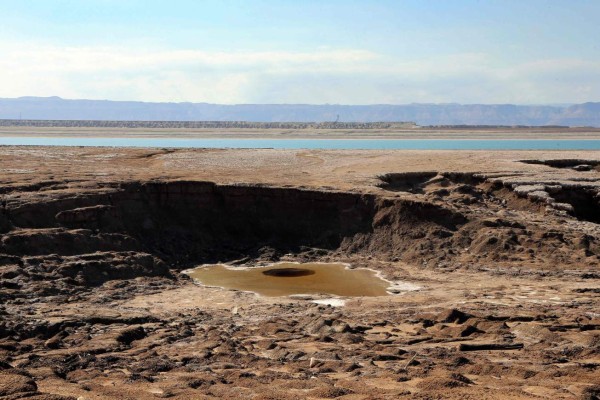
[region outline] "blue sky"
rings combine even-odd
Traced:
[[[533,0],[344,1],[270,1],[42,0],[0,1],[0,97],[37,96],[125,100],[233,103],[330,103],[353,104],[432,102],[541,104],[600,101],[600,2],[596,0],[551,1]]]

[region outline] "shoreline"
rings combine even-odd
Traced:
[[[589,139],[596,140],[600,139],[600,128],[494,128],[484,129],[476,127],[461,129],[422,128],[406,129],[277,129],[174,129],[170,128],[160,129],[138,128],[54,128],[26,127],[2,127],[0,129],[0,137],[18,136],[23,137],[79,137],[102,138],[149,138],[190,139],[209,139],[222,138],[241,139],[245,138],[254,139],[318,139],[416,139],[420,140],[437,139],[472,139],[476,140],[491,139],[499,140],[504,139],[547,139],[551,140],[562,139],[582,140]]]

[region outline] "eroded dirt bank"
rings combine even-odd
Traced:
[[[53,150],[4,148],[0,213],[0,398],[62,399],[141,398],[348,398],[597,398],[600,360],[600,236],[598,192],[600,176],[591,157],[564,157],[582,162],[546,162],[548,157],[513,155],[513,161],[495,161],[463,171],[442,162],[428,162],[431,153],[421,152],[427,169],[392,158],[386,162],[381,152],[340,157],[330,152],[245,152],[118,150]],[[179,271],[198,264],[220,261],[249,266],[278,261],[338,261],[375,269],[391,280],[409,283],[394,296],[348,299],[344,307],[322,306],[305,299],[263,298],[246,293],[197,286]],[[281,174],[305,174],[315,180],[331,162],[329,180],[318,185],[301,178],[295,185]],[[254,162],[262,182],[236,167],[241,155]]]

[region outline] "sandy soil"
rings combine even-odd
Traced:
[[[461,399],[597,399],[600,395],[600,177],[598,152],[482,151],[329,151],[0,147],[0,399],[147,399],[156,398],[355,399],[438,398]],[[179,271],[204,262],[226,261],[236,265],[253,266],[281,260],[339,262],[375,269],[399,284],[395,296],[346,299],[345,307],[322,306],[307,299],[261,297],[253,294],[199,286]],[[236,232],[215,229],[215,221],[226,225],[230,223],[254,235],[250,243],[237,243]],[[286,227],[297,225],[308,230],[288,239]],[[261,224],[282,233],[276,237],[265,236]],[[558,163],[525,163],[521,160],[564,160]],[[214,182],[216,187],[190,186],[190,182]],[[307,226],[291,217],[306,218]]]

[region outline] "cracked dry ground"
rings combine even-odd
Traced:
[[[0,399],[144,399],[148,398],[351,399],[441,398],[470,399],[597,399],[600,395],[600,238],[597,161],[577,154],[560,162],[539,161],[548,154],[499,154],[497,160],[473,153],[470,169],[455,163],[458,156],[443,152],[432,164],[431,153],[238,151],[178,151],[3,148],[0,169]],[[321,306],[308,300],[270,297],[198,286],[179,272],[199,264],[221,261],[246,267],[281,260],[343,262],[380,271],[388,279],[412,284],[390,296],[347,299],[344,307]],[[239,167],[253,162],[263,181]]]

